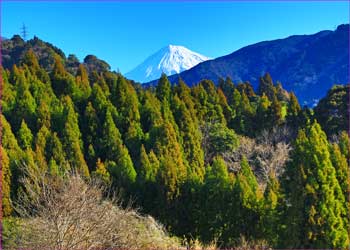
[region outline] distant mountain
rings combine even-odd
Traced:
[[[168,75],[178,74],[179,73],[189,69],[200,63],[209,59],[209,58],[198,53],[192,51],[182,46],[168,45],[152,55],[134,69],[126,74],[124,75],[128,78],[141,83],[150,81],[159,78],[163,72]]]
[[[288,38],[262,42],[245,47],[236,51],[231,54],[201,63],[187,71],[168,77],[172,83],[177,83],[179,76],[189,85],[194,85],[202,79],[209,79],[217,82],[220,77],[224,78],[229,77],[235,82],[249,81],[256,89],[260,78],[259,77],[269,72],[274,79],[281,82],[286,90],[295,92],[301,103],[311,105],[319,99],[326,95],[327,90],[334,84],[344,84],[349,82],[349,24],[344,24],[337,27],[336,31],[322,31],[312,35],[297,35],[288,37]],[[153,81],[148,85],[154,85],[157,81]]]

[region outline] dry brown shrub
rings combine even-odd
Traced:
[[[103,197],[107,190],[97,181],[86,181],[77,174],[68,175],[63,178],[51,177],[37,170],[28,170],[27,176],[22,181],[24,188],[15,208],[22,218],[16,235],[10,235],[15,238],[7,242],[16,242],[16,245],[7,246],[8,249],[47,249],[63,250],[118,249],[179,249],[180,245],[176,239],[169,237],[161,225],[149,216],[142,216],[129,207],[125,208],[120,207],[120,199],[116,196],[110,200]]]

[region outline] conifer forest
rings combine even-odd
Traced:
[[[16,35],[13,39],[24,48],[22,56],[2,68],[1,124],[2,200],[2,244],[5,249],[108,249],[116,248],[141,249],[226,249],[309,248],[345,249],[350,247],[350,183],[349,160],[350,155],[349,124],[349,85],[334,85],[315,107],[302,106],[293,92],[284,90],[283,84],[268,73],[256,76],[260,84],[256,89],[248,82],[234,82],[228,77],[219,79],[217,84],[205,78],[190,87],[180,77],[172,84],[164,73],[154,86],[145,87],[110,69],[107,63],[90,54],[82,63],[73,55],[66,57],[61,50],[37,38],[25,41]]]

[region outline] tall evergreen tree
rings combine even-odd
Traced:
[[[336,177],[338,181],[343,192],[344,196],[347,200],[349,200],[350,190],[350,178],[349,165],[345,155],[342,154],[338,144],[335,143],[330,146],[331,160],[334,167],[336,171]]]
[[[271,104],[271,103],[265,93],[263,93],[263,94],[260,98],[258,103],[256,112],[254,128],[255,132],[255,134],[259,134],[263,129],[267,129],[271,123],[269,119],[269,108]]]
[[[226,80],[222,79],[223,78],[219,79],[219,84],[217,85],[221,88],[227,99],[227,101],[230,106],[232,105],[233,97],[233,93],[235,89],[234,83],[232,81],[230,77],[227,77]]]
[[[82,129],[82,133],[84,140],[83,139],[84,143],[85,152],[87,155],[86,159],[88,164],[91,170],[96,164],[96,151],[98,154],[101,149],[100,148],[99,139],[101,136],[101,123],[96,111],[91,102],[89,102],[86,106],[82,120],[83,120]]]
[[[54,161],[57,166],[57,170],[59,175],[62,175],[66,173],[70,170],[70,166],[66,159],[66,153],[63,148],[63,146],[56,132],[52,132],[54,133],[50,133],[50,134],[47,141],[46,154],[46,159],[48,159]]]
[[[160,163],[159,176],[159,181],[161,192],[166,195],[167,199],[171,199],[179,195],[180,187],[186,177],[187,170],[184,163],[184,159],[181,150],[181,148],[178,142],[176,133],[174,128],[170,122],[164,122],[166,123],[158,127],[153,128],[150,133],[150,146],[154,151]]]
[[[280,102],[277,98],[276,95],[274,95],[270,106],[269,109],[269,115],[268,119],[270,123],[269,126],[271,129],[273,126],[277,126],[282,124],[283,120],[282,111],[282,107]]]
[[[146,133],[150,131],[152,127],[156,127],[163,123],[163,120],[160,108],[161,104],[154,94],[147,90],[146,90],[143,98],[143,102],[141,106],[141,122],[143,131]]]
[[[140,152],[140,167],[138,171],[138,178],[141,183],[149,181],[155,181],[155,177],[156,175],[154,169],[153,169],[148,156],[145,149],[144,145],[142,144]]]
[[[120,128],[122,134],[126,133],[127,130],[132,122],[140,122],[139,103],[138,98],[135,90],[133,86],[129,83],[126,80],[123,76],[119,76],[116,85],[115,91],[113,92],[112,99],[113,104],[117,107],[118,112],[121,117],[121,121],[118,127]]]
[[[349,237],[342,218],[346,212],[344,205],[344,196],[336,176],[336,171],[332,163],[327,138],[325,134],[318,123],[315,122],[304,130],[300,130],[294,146],[295,148],[292,157],[292,161],[287,168],[285,189],[288,207],[287,210],[287,232],[284,243],[286,247],[320,248],[344,248],[349,246]]]
[[[61,57],[57,54],[55,54],[54,58],[54,62],[53,69],[51,75],[52,87],[55,92],[56,95],[59,96],[67,91],[68,87],[66,80],[67,73],[64,68]]]
[[[281,214],[281,204],[283,204],[283,195],[281,191],[279,180],[274,175],[270,175],[266,188],[264,192],[264,203],[263,214],[261,222],[259,226],[263,232],[263,238],[268,241],[269,245],[274,246],[279,246],[279,242],[280,238],[279,239],[281,228],[281,220],[280,222]]]
[[[3,190],[5,197],[8,197],[6,191],[6,185],[10,185],[10,197],[11,199],[16,196],[20,184],[19,180],[21,172],[21,167],[19,163],[23,161],[24,154],[19,146],[15,136],[12,131],[11,126],[3,115],[1,115],[1,124],[2,128],[1,139],[1,147],[3,150],[4,155],[0,155],[3,157],[1,161],[3,172],[3,185],[4,190]],[[6,155],[8,156],[9,164],[7,169]],[[7,212],[5,213],[11,212],[11,209],[6,205]],[[10,201],[5,199],[5,203]]]
[[[51,126],[51,112],[50,108],[48,104],[45,100],[41,100],[39,106],[38,104],[37,113],[37,129],[39,129],[43,126],[50,128]]]
[[[223,113],[228,124],[230,124],[232,119],[233,119],[233,114],[231,109],[229,105],[228,104],[227,99],[222,90],[219,87],[218,92],[218,102],[220,105],[223,111]]]
[[[183,143],[182,142],[185,157],[188,161],[188,172],[189,176],[203,180],[205,170],[204,167],[204,153],[201,147],[201,140],[202,138],[198,124],[194,122],[189,111],[184,103],[176,95],[173,99],[173,106],[175,120],[178,125],[181,137],[182,137]]]
[[[50,159],[46,159],[46,149],[48,137],[50,136],[50,132],[48,128],[45,125],[41,127],[36,136],[35,145],[35,162],[37,165],[37,167],[43,171],[46,171],[48,166],[48,160]]]
[[[247,96],[244,92],[241,94],[241,98],[239,98],[239,96],[236,91],[234,94],[235,102],[240,101],[235,109],[235,116],[230,127],[231,127],[238,133],[246,135],[251,135],[252,133],[253,124],[252,120],[254,116],[254,111],[249,100]]]
[[[228,173],[227,167],[222,157],[218,156],[213,159],[212,164],[207,167],[204,184],[201,188],[200,204],[207,209],[201,209],[196,212],[195,216],[198,217],[198,227],[199,233],[203,242],[210,242],[216,239],[223,240],[222,236],[227,229],[228,222],[227,212],[232,209],[227,201],[229,200],[229,196],[232,196],[232,184],[233,180]],[[227,209],[222,209],[223,206]]]
[[[55,54],[54,59],[54,64],[53,69],[51,73],[51,78],[52,88],[57,96],[59,97],[62,95],[68,95],[75,101],[79,101],[83,95],[83,90],[87,90],[86,89],[87,86],[81,86],[81,90],[77,84],[75,77],[66,71],[64,67],[62,58],[57,54]]]
[[[272,79],[269,73],[267,73],[262,77],[260,77],[259,81],[259,85],[258,92],[261,96],[264,92],[269,99],[269,100],[273,100],[273,99],[276,94],[276,90],[273,83]]]
[[[236,89],[234,89],[233,93],[231,106],[233,111],[235,115],[237,115],[237,111],[242,99],[240,92]]]
[[[342,153],[346,158],[349,165],[350,157],[350,140],[349,135],[346,131],[342,131],[340,135],[339,142],[339,146]]]
[[[169,102],[170,98],[171,90],[171,86],[169,81],[166,75],[166,74],[163,73],[160,78],[158,82],[158,84],[156,88],[156,94],[158,99],[162,101],[164,100],[168,100]]]
[[[243,235],[247,240],[258,239],[261,233],[259,228],[261,217],[261,201],[262,195],[255,176],[249,165],[247,160],[244,157],[241,163],[241,167],[239,171],[236,175],[236,180],[234,184],[231,200],[233,209],[230,211],[229,222],[230,227],[226,236],[230,245],[233,245]]]
[[[21,126],[18,132],[18,141],[22,149],[32,148],[33,136],[31,131],[28,127],[24,120],[22,120]]]
[[[107,97],[101,88],[98,84],[94,84],[92,90],[91,99],[92,105],[96,111],[97,114],[100,120],[103,120],[105,111],[108,106],[108,101]]]
[[[79,98],[87,99],[91,93],[91,88],[88,76],[88,74],[87,70],[83,64],[79,64],[79,66],[76,74],[76,78],[77,86],[81,95]]]
[[[1,182],[2,186],[1,189],[2,195],[1,193],[2,201],[2,216],[6,217],[11,215],[13,208],[12,209],[11,194],[11,172],[9,158],[5,149],[1,146],[0,145],[0,150],[1,170],[2,174],[1,178]]]
[[[145,146],[141,145],[140,156],[140,167],[138,171],[139,182],[144,183],[148,182],[155,183],[156,181],[157,174],[159,169],[159,162],[156,156],[152,150],[148,155],[144,147]]]
[[[16,131],[18,130],[22,120],[23,118],[29,126],[29,127],[33,128],[35,123],[35,113],[37,105],[35,100],[32,95],[30,91],[30,87],[29,83],[25,77],[23,70],[14,68],[13,73],[16,80],[15,85],[17,89],[17,93],[16,97],[13,117],[10,118],[11,123],[12,121],[13,126]]]
[[[128,151],[125,145],[123,144],[120,133],[113,120],[110,110],[108,109],[106,113],[106,117],[103,126],[103,132],[102,143],[104,150],[103,154],[106,162],[107,168],[111,176],[114,180],[117,185],[126,186],[130,185],[136,181],[136,172]]]
[[[298,125],[299,121],[299,117],[301,110],[301,108],[297,99],[297,98],[293,92],[292,92],[288,95],[290,96],[287,108],[287,114],[286,118],[288,125],[293,126],[291,127],[296,128]]]
[[[82,149],[81,135],[78,122],[78,115],[74,109],[74,105],[70,97],[67,96],[62,99],[64,106],[64,120],[65,122],[63,134],[63,144],[67,153],[67,158],[69,163],[72,168],[77,170],[83,176],[87,178],[89,177],[89,172],[88,167],[85,161]]]
[[[10,82],[9,79],[7,71],[2,68],[2,66],[0,66],[0,68],[2,76],[2,82],[3,80],[2,87],[2,93],[0,102],[1,104],[2,111],[5,116],[9,116],[11,111],[13,111],[15,104],[16,94],[17,94],[15,86],[11,83],[15,83],[14,82]]]
[[[124,135],[125,139],[124,139],[126,147],[127,147],[130,154],[130,155],[134,161],[136,163],[140,152],[139,151],[140,148],[143,141],[144,135],[140,123],[133,120],[130,124],[128,129]]]
[[[191,95],[191,88],[187,86],[185,82],[180,78],[178,84],[175,89],[178,96],[185,104],[188,110],[191,114],[191,116],[195,123],[196,122],[198,121],[197,116],[195,108],[195,104]]]

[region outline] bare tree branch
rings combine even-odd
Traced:
[[[152,217],[143,217],[130,207],[122,208],[120,204],[120,199],[116,196],[112,199],[105,199],[103,195],[107,190],[98,182],[94,180],[87,182],[76,174],[68,175],[63,178],[53,177],[36,169],[27,169],[26,177],[22,181],[24,188],[17,203],[16,210],[21,216],[21,229],[17,235],[16,246],[7,246],[8,249],[15,249],[19,247],[27,249],[53,249],[57,250],[80,249],[110,249],[114,248],[135,249],[164,249],[177,248],[181,245],[174,239],[169,237],[161,226]]]
[[[287,127],[276,128],[270,131],[264,130],[256,140],[246,137],[241,137],[239,147],[235,150],[231,152],[225,152],[222,156],[231,172],[238,172],[240,169],[240,165],[244,156],[247,159],[251,167],[261,184],[266,184],[270,177],[273,176],[279,178],[284,171],[284,166],[289,160],[289,154],[291,150],[290,142],[291,134]]]

